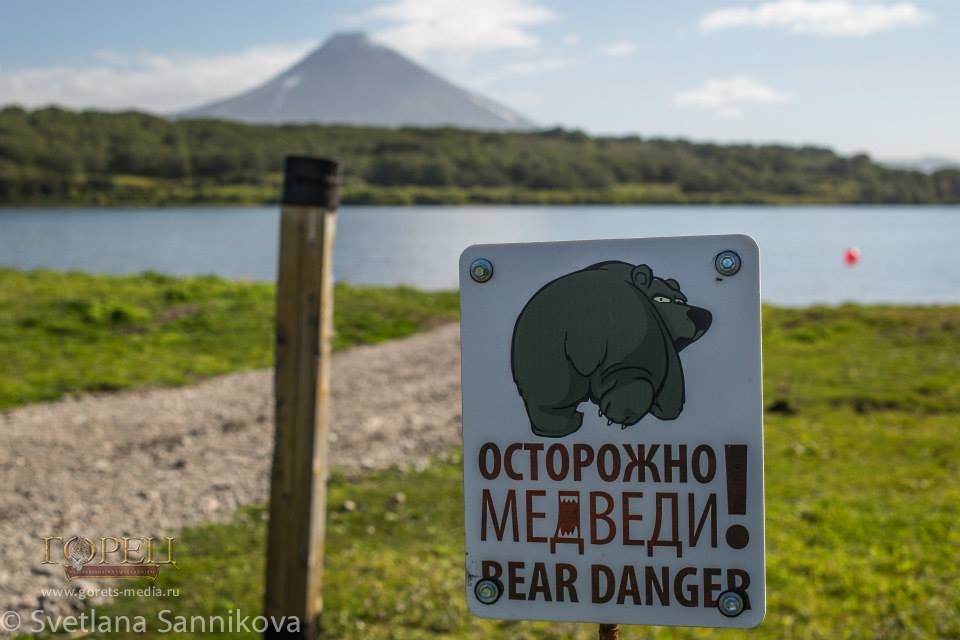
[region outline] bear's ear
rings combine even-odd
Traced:
[[[670,278],[671,279],[666,279],[665,282],[668,286],[677,291],[680,291],[680,286],[677,280]]]
[[[653,281],[653,276],[652,269],[644,263],[633,268],[631,275],[631,279],[636,287],[645,289],[650,287]]]

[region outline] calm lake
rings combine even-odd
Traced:
[[[744,206],[530,207],[347,207],[340,209],[335,254],[335,278],[357,284],[407,284],[429,289],[456,288],[458,255],[468,245],[482,243],[741,233],[750,234],[761,247],[763,298],[769,302],[793,305],[845,302],[960,303],[960,207],[748,207]],[[214,273],[228,278],[273,280],[276,267],[278,208],[182,207],[172,208],[0,209],[0,264],[22,268],[72,269],[108,273],[134,273],[149,270],[181,275]],[[843,264],[843,251],[854,245],[862,251],[859,265],[849,268]]]

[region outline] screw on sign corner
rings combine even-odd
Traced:
[[[742,263],[739,255],[735,252],[731,250],[724,250],[717,254],[714,262],[716,271],[724,276],[732,276],[739,272]]]
[[[476,583],[474,593],[478,601],[486,605],[491,605],[498,601],[502,593],[502,588],[499,583],[491,579],[482,579]]]
[[[736,617],[740,615],[745,608],[745,601],[743,597],[735,591],[725,591],[718,596],[717,605],[721,614],[727,617]]]
[[[469,272],[472,279],[478,283],[484,283],[490,280],[493,275],[493,266],[492,262],[485,258],[478,258],[472,262],[469,268]]]

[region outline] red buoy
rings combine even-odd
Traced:
[[[851,247],[845,250],[843,259],[846,265],[850,267],[855,266],[859,262],[861,253],[859,249],[855,247]]]

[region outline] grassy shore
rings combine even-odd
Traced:
[[[747,204],[770,205],[859,204],[865,203],[855,185],[841,184],[809,193],[775,193],[723,189],[688,192],[675,183],[624,183],[601,188],[532,188],[520,186],[476,186],[472,187],[416,185],[396,186],[349,184],[343,187],[341,197],[343,204],[400,206],[411,205],[598,205],[689,204]],[[185,183],[137,176],[115,176],[109,192],[77,192],[68,197],[39,196],[18,201],[18,206],[173,206],[196,205],[254,205],[275,204],[281,192],[282,175],[270,174],[257,184]]]
[[[176,278],[153,273],[124,277],[43,271],[25,272],[0,268],[0,410],[35,401],[56,399],[70,393],[108,391],[144,385],[180,385],[217,374],[272,365],[274,290],[271,284],[234,282],[214,277]],[[457,317],[457,295],[450,292],[430,293],[404,288],[379,288],[336,285],[334,349],[400,337]]]
[[[181,278],[152,273],[130,276],[91,275],[77,272],[0,270],[0,409],[81,392],[110,391],[145,385],[176,385],[227,372],[272,365],[273,285],[265,283],[237,282],[210,276]],[[958,308],[848,307],[837,308],[784,309],[765,307],[764,325],[768,370],[765,390],[771,405],[787,411],[813,403],[860,409],[956,410],[960,403],[955,352],[960,324]],[[373,343],[409,334],[458,317],[456,292],[425,292],[403,287],[356,287],[340,284],[336,287],[334,348]]]
[[[623,638],[960,638],[960,440],[957,436],[960,394],[960,307],[846,307],[764,310],[768,582],[768,613],[763,625],[751,632],[626,627]],[[89,356],[98,345],[108,346],[111,368],[126,372],[125,383],[178,382],[231,368],[264,365],[269,359],[270,287],[203,279],[180,280],[155,276],[111,278],[67,274],[3,272],[0,281],[4,363],[17,356],[20,377],[39,369],[16,397],[8,392],[18,375],[3,373],[7,401],[71,391],[92,372],[109,372]],[[483,621],[467,614],[463,592],[463,533],[459,452],[453,451],[425,468],[333,476],[329,503],[325,638],[531,638],[595,638],[595,625]],[[156,587],[179,587],[179,597],[122,598],[97,607],[98,615],[145,615],[150,629],[159,629],[157,614],[199,616],[260,613],[263,594],[264,508],[256,505],[238,512],[233,522],[188,529],[178,537],[180,571],[164,571]],[[340,288],[338,345],[375,340],[411,331],[455,314],[455,295]],[[159,356],[170,378],[151,379]]]

